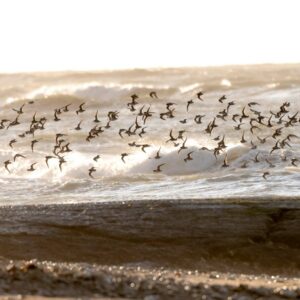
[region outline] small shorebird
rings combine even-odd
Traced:
[[[79,105],[79,109],[77,110],[76,111],[77,116],[79,113],[83,113],[85,110],[84,111],[83,106],[85,103],[86,102],[82,103]]]
[[[100,155],[97,155],[92,159],[97,162],[100,157]]]
[[[6,160],[4,163],[5,169],[10,173],[11,173],[9,169],[8,168],[8,164],[9,166],[12,162],[10,160]]]
[[[186,108],[188,113],[189,107],[190,105],[194,103],[192,99],[188,101],[187,103],[187,107]]]
[[[222,165],[223,169],[225,167],[229,167],[229,165],[227,159],[227,154],[226,152],[225,157]]]
[[[160,147],[156,154],[157,155],[153,158],[157,159],[160,159],[161,158],[160,153],[161,147]]]
[[[49,166],[48,161],[51,159],[57,158],[53,156],[46,156],[45,159],[46,164],[49,169]]]
[[[218,101],[221,103],[223,103],[223,101],[227,99],[225,95],[224,95],[220,97]]]
[[[268,172],[264,172],[262,176],[265,180],[267,180],[267,176],[271,174]]]
[[[31,172],[35,170],[37,170],[33,167],[38,163],[37,162],[33,163],[32,163],[29,169],[26,170]]]
[[[97,109],[94,120],[93,122],[98,123],[101,121],[98,119],[98,111]]]
[[[157,173],[162,172],[161,167],[165,165],[165,163],[158,165],[156,169],[153,170],[154,173]]]
[[[77,130],[78,131],[82,129],[81,126],[82,121],[80,121],[74,129],[75,130]]]
[[[204,100],[200,97],[204,94],[201,90],[200,92],[199,92],[196,94],[198,99],[202,101]]]
[[[23,155],[18,153],[14,155],[14,159],[13,159],[15,162],[18,157],[23,158],[27,158]]]
[[[193,160],[193,157],[192,159],[191,154],[195,151],[192,151],[188,153],[186,158],[184,160],[185,164],[187,161]]]
[[[129,155],[128,153],[122,153],[121,156],[121,161],[122,159],[123,163],[127,163],[125,161],[125,157]]]
[[[95,172],[96,172],[96,168],[95,167],[91,167],[88,171],[89,171],[89,176],[94,179],[95,178],[91,175]]]
[[[39,141],[35,139],[36,140],[32,140],[31,143],[31,148],[32,152],[34,152],[34,148],[35,144]]]
[[[153,98],[158,98],[158,97],[155,91],[151,91],[149,94],[150,97]]]

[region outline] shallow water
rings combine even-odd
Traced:
[[[1,120],[6,119],[0,136],[1,148],[0,154],[1,170],[0,180],[2,187],[0,191],[0,204],[29,204],[154,199],[205,199],[209,198],[295,196],[299,195],[300,161],[295,160],[293,165],[291,159],[299,159],[299,139],[293,136],[283,148],[270,152],[277,140],[281,141],[289,134],[299,134],[299,115],[291,126],[286,126],[287,122],[300,109],[300,65],[265,65],[261,66],[249,66],[184,69],[141,70],[102,72],[14,74],[0,75]],[[260,111],[265,118],[262,123],[267,124],[271,111],[276,114],[284,101],[291,103],[281,121],[274,114],[271,119],[272,128],[261,124],[251,134],[249,121],[255,114],[250,108]],[[62,145],[70,143],[71,152],[61,153],[65,160],[60,171],[58,158],[49,159],[49,169],[45,162],[45,156],[51,155],[56,142],[54,137],[58,133],[64,134]],[[34,113],[37,119],[47,118],[44,129],[20,136],[29,129]],[[136,120],[140,126],[145,127],[146,135],[139,136],[142,127],[129,137],[123,132],[123,139],[119,134],[120,129],[128,129]],[[172,142],[167,142],[171,128],[175,137],[181,129],[186,131],[176,148]],[[174,118],[160,119],[160,113],[165,113],[167,102],[174,102]],[[241,131],[233,128],[239,124],[231,119],[234,114],[241,115],[243,107],[249,118],[242,119]],[[89,132],[95,125],[103,127],[103,132],[88,142],[86,138]],[[218,136],[224,139],[226,147],[215,157],[213,150],[220,140],[214,140]],[[223,120],[217,116],[231,100],[236,103],[229,108],[227,117]],[[54,121],[54,110],[69,104],[69,111],[58,114],[59,121]],[[106,128],[109,111],[118,111],[118,119],[110,122],[110,128]],[[143,106],[143,112],[150,108],[152,115],[144,124],[139,112]],[[138,94],[136,111],[129,111],[132,94]],[[19,117],[19,125],[6,127],[18,116],[17,110],[24,104],[23,112]],[[204,130],[215,117],[217,126],[210,135]],[[151,145],[143,152],[141,148],[128,146],[133,142]],[[195,115],[204,115],[201,125],[194,121]],[[281,127],[281,135],[272,139],[272,134]],[[79,105],[84,102],[84,112],[76,114]],[[95,167],[94,178],[90,178],[88,169]],[[196,95],[200,91],[204,91],[203,101],[199,100]],[[178,152],[185,138],[187,149]],[[12,160],[17,152],[27,157]],[[222,105],[218,100],[224,93],[227,98]],[[161,159],[153,159],[160,147]],[[32,163],[37,163],[34,171],[27,171]],[[94,119],[97,109],[100,123],[95,123]],[[156,91],[158,98],[148,96],[151,91]],[[161,173],[152,172],[162,163]],[[122,162],[120,153],[130,153]],[[190,160],[184,161],[188,152],[193,152]],[[82,129],[78,131],[74,129],[81,120]],[[32,152],[31,143],[34,139],[38,140]],[[187,101],[192,99],[194,103],[187,109]],[[250,107],[246,104],[254,101],[259,104]],[[229,167],[222,167],[226,156]],[[257,137],[268,139],[263,145]],[[7,159],[11,161],[6,170],[4,164]],[[262,176],[264,172],[269,172],[266,181]],[[100,157],[96,163],[93,159],[98,153]],[[240,143],[243,132],[246,142]],[[9,142],[14,139],[15,143],[10,147]],[[257,153],[259,162],[253,161]],[[275,166],[270,167],[266,159]],[[186,124],[179,123],[186,118]],[[199,149],[205,147],[213,151]],[[240,167],[246,163],[247,168]],[[288,158],[283,162],[282,157]]]

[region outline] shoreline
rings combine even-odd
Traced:
[[[198,299],[203,296],[207,299],[239,299],[243,297],[250,299],[264,298],[285,299],[295,299],[300,296],[299,282],[300,272],[300,202],[293,200],[241,201],[231,199],[227,201],[182,200],[124,201],[117,202],[12,206],[4,206],[0,208],[0,294],[11,299],[47,299],[54,297],[61,299],[75,299],[79,297],[87,297],[91,299],[143,299],[148,300],[171,299]]]
[[[62,203],[56,202],[41,203],[33,204],[35,203],[13,204],[0,204],[0,210],[7,207],[11,208],[18,207],[33,207],[72,206],[83,206],[114,205],[118,206],[122,205],[139,203],[149,205],[158,203],[191,204],[216,205],[223,205],[233,204],[250,205],[254,204],[263,205],[267,204],[271,206],[275,205],[277,207],[287,206],[294,207],[300,207],[300,196],[276,196],[268,195],[259,197],[255,196],[247,197],[223,197],[215,198],[217,197],[207,198],[185,198],[174,199],[170,198],[156,199],[147,199],[133,200],[129,199],[119,200],[95,201],[63,202]]]
[[[287,274],[300,275],[300,201],[267,201],[262,203],[257,201],[248,202],[235,200],[227,203],[215,203],[191,200],[162,201],[154,200],[152,201],[131,201],[79,204],[0,207],[0,256],[8,259],[27,260],[33,259],[63,262],[80,262],[115,265],[133,264],[191,269],[201,269],[207,271],[214,269],[221,271],[227,270],[227,265],[231,266],[232,271],[242,272]]]

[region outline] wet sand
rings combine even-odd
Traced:
[[[0,208],[0,255],[3,259],[1,275],[3,285],[0,288],[1,294],[14,294],[70,297],[81,296],[100,296],[134,298],[165,299],[171,296],[180,299],[196,298],[207,293],[209,299],[211,293],[224,293],[231,296],[238,295],[256,295],[252,289],[264,289],[262,293],[279,297],[285,292],[294,297],[300,294],[296,288],[300,273],[300,206],[297,198],[264,200],[259,199],[193,200],[137,201],[58,205],[20,206],[9,206]],[[27,286],[36,286],[32,291]],[[33,263],[27,261],[35,259]]]
[[[243,299],[279,299],[295,299],[300,296],[299,277],[291,277],[263,275],[250,275],[229,273],[189,271],[180,269],[175,270],[161,267],[157,268],[128,267],[120,266],[103,266],[79,263],[58,263],[31,261],[1,262],[0,273],[1,278],[0,285],[0,294],[6,296],[10,295],[10,299],[22,299],[26,295],[25,299],[41,299],[56,297],[64,299],[72,299],[79,297],[102,299],[143,299],[147,300],[166,299]],[[32,298],[27,295],[36,296]]]

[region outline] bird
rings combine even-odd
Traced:
[[[148,145],[150,144],[143,144],[141,147],[142,151],[145,153],[146,153],[145,149],[152,146]]]
[[[19,114],[15,119],[14,121],[10,122],[8,126],[7,127],[8,130],[10,127],[15,126],[20,124],[19,119]]]
[[[244,125],[244,123],[240,123],[236,126],[234,126],[235,131],[236,130],[240,130],[242,125]]]
[[[265,180],[267,180],[267,176],[271,174],[268,172],[264,172],[262,176]]]
[[[259,153],[258,152],[253,160],[253,162],[258,163],[260,162],[258,158]]]
[[[224,103],[222,102],[227,99],[225,95],[221,96],[218,100],[220,103]]]
[[[4,163],[5,169],[10,173],[11,173],[9,169],[8,170],[8,166],[12,163],[10,160],[6,160]]]
[[[255,102],[250,102],[247,104],[250,108],[251,107],[255,105],[259,105],[259,103]]]
[[[136,94],[133,94],[129,97],[131,97],[133,101],[134,101],[140,97]]]
[[[55,122],[62,120],[60,119],[59,119],[57,115],[58,115],[58,111],[56,110],[55,109],[54,116],[54,121],[57,121]]]
[[[83,113],[85,110],[84,111],[83,107],[85,104],[85,102],[84,102],[80,104],[78,110],[76,110],[76,114],[78,115],[79,113]]]
[[[232,119],[235,123],[236,121],[237,123],[236,118],[240,116],[239,114],[234,114],[232,115]]]
[[[182,150],[184,150],[188,148],[185,146],[187,139],[186,137],[180,148],[178,151],[179,154],[181,151]]]
[[[150,97],[153,98],[158,98],[158,97],[155,91],[151,91],[149,94]]]
[[[39,141],[35,139],[36,140],[32,140],[31,143],[31,149],[33,153],[34,151],[34,145]]]
[[[94,178],[92,174],[95,172],[96,172],[96,168],[95,167],[91,167],[88,171],[89,171],[89,176],[94,179]]]
[[[176,105],[176,104],[172,102],[168,102],[166,105],[166,109],[169,110],[170,110],[170,107],[174,105]]]
[[[67,162],[66,161],[64,158],[64,157],[59,157],[59,168],[62,173],[62,165]]]
[[[240,121],[241,123],[243,119],[249,118],[249,115],[246,115],[245,111],[246,107],[245,105],[242,110],[242,116],[240,117]]]
[[[30,172],[35,171],[35,170],[34,166],[38,163],[36,162],[34,163],[32,163],[29,169],[26,170]]]
[[[251,125],[250,131],[253,135],[254,133],[254,129],[260,130],[261,129],[257,126],[253,125],[252,127]]]
[[[196,115],[194,118],[195,123],[200,124],[202,124],[202,118],[206,116],[204,115]]]
[[[10,147],[13,148],[13,144],[17,142],[17,141],[18,140],[14,139],[10,141],[9,144]]]
[[[122,134],[123,132],[127,132],[127,130],[125,129],[119,129],[119,136],[123,139],[124,138]]]
[[[158,165],[156,169],[153,170],[154,173],[157,173],[162,172],[161,167],[165,165],[165,163]]]
[[[296,161],[297,163],[298,161],[298,159],[296,158],[292,158],[291,160],[291,164],[296,167],[297,167]]]
[[[94,120],[93,122],[98,123],[101,121],[98,119],[98,111],[97,109]]]
[[[244,135],[245,137],[245,131],[243,131],[242,137],[240,141],[242,143],[246,143],[247,141],[246,142]]]
[[[196,94],[198,99],[202,101],[204,100],[200,97],[203,96],[204,93],[201,91]]]
[[[23,155],[18,153],[16,154],[15,154],[13,159],[14,161],[15,162],[18,157],[26,159],[24,158],[27,158]]]
[[[24,104],[18,109],[14,109],[13,107],[12,111],[13,109],[16,113],[17,111],[17,114],[20,114],[18,115],[23,114],[23,107],[26,105]]]
[[[193,160],[193,157],[192,159],[191,154],[195,151],[192,151],[188,153],[187,156],[184,160],[185,163],[190,160]]]
[[[126,153],[122,153],[121,156],[121,161],[122,159],[123,163],[127,163],[125,161],[125,157],[126,157],[130,154]]]
[[[68,112],[70,110],[67,108],[73,104],[69,104],[67,105],[66,105],[62,108],[64,112]]]
[[[211,150],[206,147],[202,147],[198,150],[205,151],[209,151]]]
[[[185,130],[180,130],[178,131],[178,135],[177,139],[179,139],[183,140],[184,139],[183,134],[187,131]]]
[[[156,154],[157,155],[153,158],[157,159],[160,159],[162,157],[160,155],[161,147],[160,147]]]
[[[222,165],[223,169],[225,167],[229,167],[229,165],[227,159],[227,154],[226,152],[225,157]]]
[[[97,156],[93,157],[93,160],[97,162],[100,157],[100,155],[95,155]]]
[[[279,141],[276,141],[276,143],[272,148],[270,152],[271,155],[275,150],[279,150],[281,148],[277,145],[279,145]]]
[[[146,135],[146,131],[145,131],[147,127],[143,127],[139,134],[138,133],[139,137],[143,138],[142,137],[145,133]]]
[[[81,126],[82,121],[80,121],[74,129],[75,130],[77,130],[78,131],[82,129]]]
[[[52,156],[46,156],[45,159],[46,164],[49,169],[49,165],[48,162],[50,159],[54,159],[56,157]]]
[[[271,115],[268,120],[267,128],[268,127],[273,127],[271,120],[272,119],[272,115]]]
[[[58,139],[64,136],[66,136],[66,134],[58,133],[57,133],[55,137],[56,145],[58,143]]]
[[[262,138],[261,139],[258,135],[257,138],[260,142],[262,144],[264,144],[266,141],[268,137]]]
[[[188,112],[189,109],[189,106],[194,103],[192,99],[188,101],[187,104],[187,108],[186,106]]]
[[[177,141],[177,140],[178,139],[173,136],[173,130],[171,129],[169,133],[170,139],[169,139],[165,142],[167,143],[170,141],[174,141],[172,142]]]

